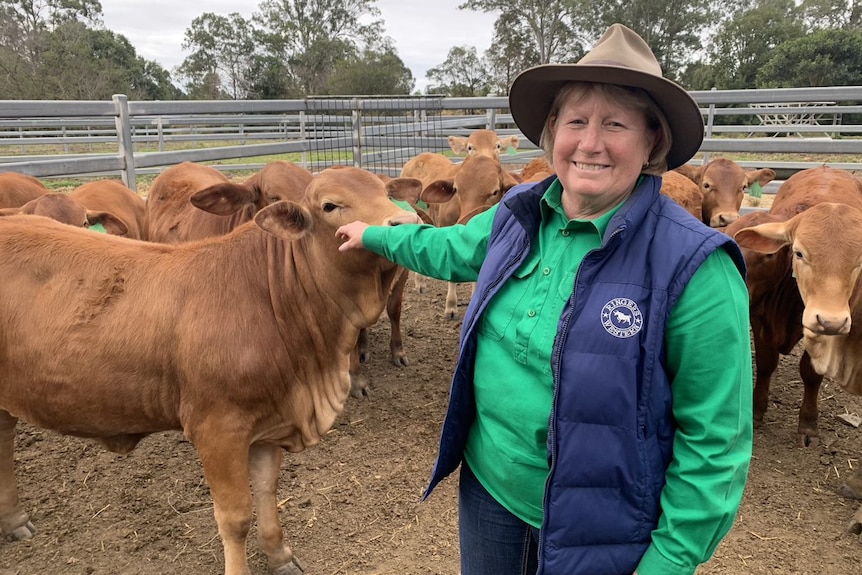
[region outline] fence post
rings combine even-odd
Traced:
[[[496,110],[489,107],[486,111],[486,129],[494,131],[496,130]]]
[[[306,111],[300,111],[299,116],[300,140],[306,141],[307,137],[306,128]],[[302,167],[308,169],[308,153],[304,148],[301,154],[301,163]],[[306,143],[306,148],[308,147]]]
[[[713,131],[714,120],[715,114],[715,104],[709,104],[709,111],[707,116],[706,129],[706,138],[711,138]],[[704,152],[703,165],[706,165],[709,161],[710,152]],[[710,90],[716,91],[715,86]]]
[[[362,168],[362,160],[361,156],[362,152],[362,144],[360,139],[361,135],[361,117],[360,104],[358,100],[354,99],[352,101],[352,122],[353,144],[353,167]]]
[[[115,94],[111,97],[115,105],[115,122],[118,141],[118,154],[122,160],[121,178],[124,184],[133,191],[136,191],[135,162],[131,133],[130,118],[127,95],[121,94]]]

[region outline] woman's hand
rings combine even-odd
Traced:
[[[343,252],[349,249],[360,248],[364,247],[362,240],[362,235],[369,225],[363,222],[357,221],[340,227],[336,231],[336,238],[347,240],[340,245],[338,249]]]

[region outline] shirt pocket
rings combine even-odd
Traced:
[[[488,306],[483,313],[477,330],[481,336],[497,341],[502,339],[513,320],[516,312],[524,298],[528,297],[529,283],[539,264],[539,256],[530,255],[505,283],[490,302]]]
[[[576,273],[573,269],[572,271],[566,271],[561,274],[561,278],[558,287],[558,292],[559,296],[564,302],[569,300],[573,293],[574,289],[574,284]]]

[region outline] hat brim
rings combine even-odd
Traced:
[[[667,160],[669,170],[684,164],[696,154],[702,143],[704,135],[703,117],[695,100],[679,85],[665,78],[619,66],[606,65],[552,64],[537,66],[526,70],[516,77],[511,87],[509,95],[510,110],[515,122],[525,136],[538,147],[545,121],[558,91],[566,83],[578,81],[612,84],[643,89],[650,95],[664,114],[671,131],[672,143]]]

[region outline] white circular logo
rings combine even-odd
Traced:
[[[637,334],[641,329],[643,325],[643,318],[637,304],[633,301],[627,298],[615,298],[610,301],[602,308],[601,317],[603,326],[608,333],[615,337],[622,338],[628,338]]]

